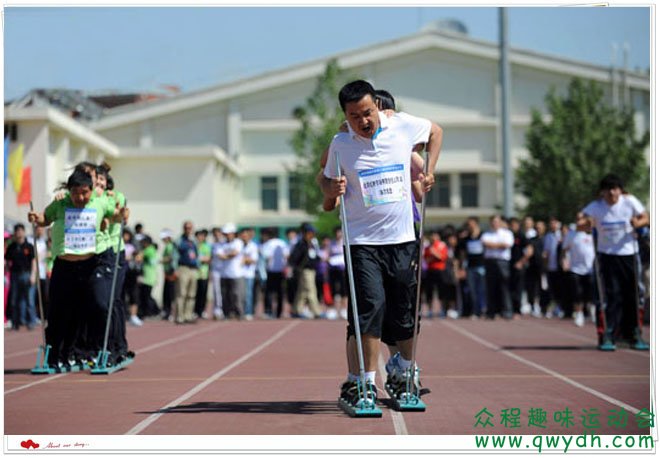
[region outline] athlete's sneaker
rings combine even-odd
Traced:
[[[401,356],[399,352],[396,353],[390,357],[385,366],[386,371],[388,375],[394,372],[395,369],[400,367],[399,361],[400,361]]]
[[[580,312],[576,312],[574,320],[575,325],[579,327],[583,327],[585,322],[585,320],[584,315],[582,311],[578,311]]]
[[[598,349],[601,351],[615,351],[616,349],[616,345],[609,339],[604,339],[603,338],[602,343],[599,344]]]
[[[131,326],[139,327],[143,325],[143,321],[138,317],[134,315],[129,318],[129,324],[133,325]]]
[[[360,381],[347,381],[342,384],[340,391],[340,395],[342,399],[352,406],[357,406],[360,401],[364,399],[365,395],[359,389]],[[375,385],[367,381],[366,386],[366,395],[367,401],[372,403],[375,405],[377,401],[377,389]]]
[[[649,350],[649,346],[644,340],[640,339],[635,339],[631,344],[631,348],[635,350],[643,351],[647,351]]]

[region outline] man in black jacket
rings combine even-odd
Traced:
[[[321,318],[322,314],[318,300],[316,284],[316,273],[320,260],[318,242],[315,237],[316,230],[310,223],[304,223],[301,227],[301,238],[294,247],[289,258],[289,264],[295,271],[298,277],[298,283],[295,297],[292,307],[291,316],[294,318],[304,318],[307,316],[303,312],[303,306],[306,302],[315,318]]]

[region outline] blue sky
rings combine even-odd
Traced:
[[[61,87],[94,91],[138,91],[158,89],[161,84],[179,85],[185,91],[202,88],[415,33],[423,25],[437,19],[457,19],[464,23],[470,36],[496,43],[498,39],[498,15],[495,7],[428,7],[420,8],[398,7],[309,7],[229,7],[49,8],[5,7],[4,27],[5,100],[11,100],[36,87]],[[647,69],[650,65],[650,9],[646,7],[510,7],[509,12],[510,42],[512,46],[608,66],[612,60],[612,43],[629,44],[629,68]],[[618,63],[622,65],[622,54],[619,50]]]

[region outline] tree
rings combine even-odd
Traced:
[[[649,140],[648,130],[640,137],[636,134],[632,109],[614,109],[604,101],[602,89],[593,81],[587,82],[576,78],[570,81],[566,98],[560,98],[552,88],[545,98],[550,120],[546,123],[538,109],[532,109],[532,122],[526,134],[526,144],[530,157],[521,160],[517,173],[516,188],[529,200],[525,212],[536,218],[545,219],[552,214],[565,222],[574,221],[575,215],[582,207],[595,198],[599,182],[607,173],[616,173],[625,181],[627,190],[644,200],[649,191],[649,169],[644,152]]]
[[[344,119],[344,115],[339,105],[337,97],[339,91],[343,85],[356,78],[349,75],[340,68],[336,60],[332,60],[327,63],[324,73],[317,79],[314,91],[306,100],[304,105],[295,107],[292,114],[300,123],[301,127],[294,134],[290,141],[296,156],[295,166],[290,172],[295,176],[299,187],[302,208],[311,215],[317,217],[317,226],[321,233],[329,234],[334,226],[339,224],[337,212],[326,213],[322,212],[321,205],[323,196],[316,182],[316,177],[320,169],[320,159],[325,149],[329,146],[341,123]]]

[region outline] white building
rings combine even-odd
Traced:
[[[127,196],[135,221],[143,222],[146,232],[154,235],[165,226],[178,231],[184,219],[192,219],[198,227],[211,227],[230,221],[243,225],[293,227],[309,217],[299,209],[291,207],[289,170],[295,159],[289,140],[298,126],[292,115],[293,108],[304,104],[329,59],[336,58],[340,66],[391,92],[405,112],[431,119],[444,128],[444,144],[436,172],[439,176],[426,213],[430,223],[461,222],[467,215],[489,216],[502,206],[500,116],[499,48],[494,43],[473,39],[465,34],[430,28],[413,35],[225,84],[153,102],[135,104],[109,110],[100,120],[84,125],[55,113],[36,115],[41,127],[35,126],[32,116],[6,107],[5,120],[19,125],[19,140],[27,145],[26,157],[33,166],[35,204],[42,208],[54,183],[62,179],[64,167],[78,160],[104,158],[112,165],[116,184]],[[617,70],[520,49],[510,50],[512,98],[511,115],[513,167],[526,153],[523,136],[530,122],[532,107],[544,110],[544,97],[553,85],[561,94],[574,76],[601,82],[607,97],[625,100],[633,106],[639,131],[650,128],[650,84],[648,74]],[[12,208],[10,192],[5,194],[5,215],[24,220],[25,209]]]

